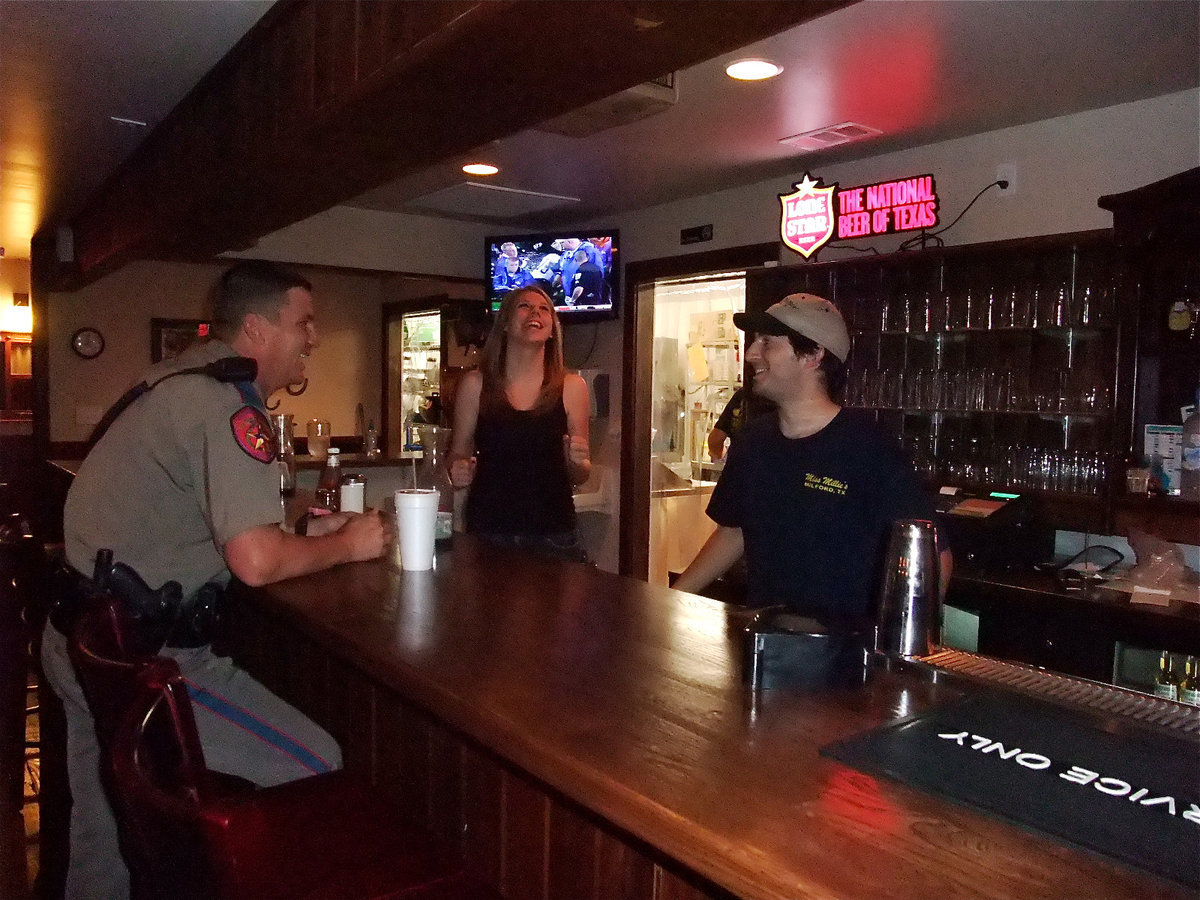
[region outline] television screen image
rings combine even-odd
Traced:
[[[610,318],[616,315],[618,296],[618,236],[615,230],[568,233],[560,232],[489,238],[486,243],[488,298],[492,311],[497,310],[505,293],[517,287],[535,285],[547,292],[563,321]]]

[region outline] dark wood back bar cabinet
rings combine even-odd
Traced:
[[[1173,374],[1152,382],[1142,375],[1167,322],[1154,305],[1177,292],[1190,267],[1175,250],[1149,253],[1120,245],[1109,230],[914,251],[860,259],[754,270],[747,274],[747,308],[764,309],[790,292],[809,291],[830,298],[842,311],[853,338],[844,405],[872,410],[879,423],[897,436],[929,483],[1032,493],[1042,521],[1054,528],[1101,534],[1117,534],[1125,510],[1136,507],[1141,525],[1170,540],[1197,543],[1197,504],[1167,497],[1131,503],[1125,496],[1124,461],[1140,451],[1141,427],[1172,404],[1158,388],[1196,382],[1197,352],[1189,362],[1179,352],[1161,365]]]

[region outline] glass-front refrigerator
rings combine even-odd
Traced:
[[[399,322],[400,340],[399,370],[397,374],[399,385],[399,414],[389,422],[389,429],[396,432],[389,435],[389,446],[402,450],[411,448],[415,440],[414,426],[424,424],[441,424],[441,404],[440,393],[442,342],[442,316],[438,309],[403,314]]]

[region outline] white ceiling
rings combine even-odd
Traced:
[[[605,215],[902,148],[1178,91],[1200,85],[1200,4],[1194,0],[944,0],[865,0],[747,48],[677,74],[678,103],[658,114],[580,139],[530,129],[477,150],[502,171],[488,182],[509,192],[465,187],[458,158],[363,194],[349,205],[513,224],[553,224]],[[28,233],[51,206],[70,212],[125,158],[145,133],[112,124],[110,114],[156,123],[270,5],[244,0],[129,2],[125,0],[0,0],[0,242],[18,255],[28,250]],[[849,120],[881,131],[877,136],[811,155],[778,139]],[[723,76],[724,63],[744,55],[766,55],[785,66],[782,76],[764,83],[737,84]]]

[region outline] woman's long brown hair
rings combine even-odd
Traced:
[[[507,403],[505,377],[505,368],[507,356],[507,328],[513,317],[517,303],[522,295],[535,294],[545,299],[550,308],[552,320],[552,334],[545,344],[543,380],[540,393],[534,409],[542,411],[561,401],[562,387],[566,371],[563,357],[561,324],[551,298],[539,287],[528,285],[511,290],[504,295],[485,346],[481,369],[483,377],[481,408],[492,408],[497,404]]]

